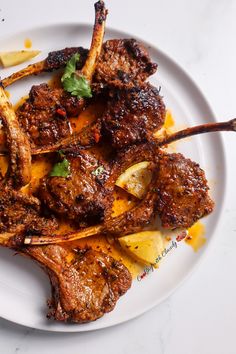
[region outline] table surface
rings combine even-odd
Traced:
[[[138,318],[112,328],[86,333],[48,333],[19,326],[0,318],[0,352],[5,354],[20,353],[55,353],[59,354],[70,353],[100,353],[111,351],[115,354],[126,353],[199,354],[235,354],[236,285],[234,272],[236,268],[236,214],[234,181],[236,177],[236,154],[234,133],[223,137],[225,146],[228,169],[228,186],[225,207],[215,240],[207,255],[192,275],[173,295],[160,305]],[[107,0],[109,11],[107,25],[132,33],[153,43],[172,57],[195,79],[213,108],[219,120],[235,117],[236,112],[235,86],[236,70],[236,48],[235,44],[236,26],[236,0],[208,0],[147,0],[143,2],[135,0]],[[71,0],[66,2],[62,0],[50,1],[41,0],[40,5],[34,1],[26,0],[17,1],[11,0],[1,0],[0,9],[0,38],[21,29],[53,23],[88,22],[93,18],[93,0]]]

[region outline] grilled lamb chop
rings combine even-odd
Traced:
[[[208,193],[209,188],[207,182],[204,171],[200,168],[198,164],[186,158],[181,154],[162,154],[159,159],[157,179],[156,190],[158,195],[157,206],[157,212],[160,217],[162,225],[165,228],[171,229],[180,228],[188,228],[193,225],[196,221],[212,212],[214,204]]]
[[[80,59],[77,63],[77,69],[80,70],[84,64],[88,54],[88,50],[81,47],[72,47],[68,48],[65,48],[61,50],[50,52],[45,60],[29,65],[25,68],[17,72],[2,80],[3,86],[6,87],[23,78],[32,75],[37,75],[43,72],[49,72],[57,70],[64,67],[74,54],[80,54]]]
[[[111,206],[112,199],[110,190],[104,186],[106,180],[109,174],[110,167],[105,161],[99,160],[90,152],[91,153],[83,151],[67,155],[67,158],[70,163],[70,174],[67,178],[59,177],[52,177],[48,176],[42,180],[39,192],[39,197],[46,206],[55,213],[75,221],[75,222],[81,226],[85,226],[87,224],[94,224],[103,220],[105,210]]]
[[[158,90],[148,83],[128,89],[116,90],[111,93],[112,97],[108,101],[105,111],[102,118],[102,135],[108,137],[109,140],[114,148],[120,149],[130,145],[152,140],[154,132],[163,126],[165,118],[165,106]]]
[[[20,125],[27,135],[30,141],[32,148],[39,146],[46,146],[54,144],[61,139],[70,135],[71,135],[71,129],[68,117],[77,116],[81,109],[81,101],[67,93],[62,89],[58,88],[52,89],[46,84],[42,84],[37,86],[33,86],[30,91],[29,96],[25,103],[18,108],[16,114],[17,114]]]
[[[103,85],[107,85],[119,87],[125,87],[123,86],[132,87],[141,84],[151,75],[155,73],[157,68],[157,64],[153,63],[145,47],[139,42],[134,39],[114,39],[104,42],[94,76],[94,82],[100,83]]]
[[[132,280],[130,272],[125,266],[108,255],[91,249],[76,250],[72,251],[64,247],[57,245],[51,245],[40,247],[26,247],[23,252],[39,263],[49,276],[52,288],[52,298],[49,302],[50,311],[48,317],[60,321],[64,321],[80,323],[93,321],[99,318],[108,312],[112,311],[115,306],[118,299],[122,295],[130,288]]]

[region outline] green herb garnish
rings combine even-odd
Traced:
[[[57,177],[63,177],[65,178],[69,176],[70,174],[70,163],[64,156],[63,152],[61,151],[58,152],[61,158],[63,158],[63,160],[62,161],[55,164],[52,169],[49,175],[52,177],[54,176]]]
[[[102,174],[105,170],[103,166],[99,166],[98,168],[97,166],[97,169],[93,171],[92,172],[93,175],[98,176]]]
[[[92,97],[91,87],[90,87],[89,83],[83,75],[80,75],[80,76],[76,74],[76,64],[80,59],[80,54],[76,53],[78,54],[73,55],[69,61],[67,63],[64,73],[61,78],[61,81],[63,85],[64,90],[70,93],[74,96],[77,96],[77,98],[88,98]]]

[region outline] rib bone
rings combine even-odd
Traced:
[[[167,145],[175,141],[195,135],[212,132],[227,131],[236,131],[236,119],[232,119],[232,120],[225,122],[213,123],[209,123],[188,128],[178,131],[163,138],[163,140],[157,142],[159,146]]]
[[[215,123],[210,123],[196,126],[181,130],[169,135],[161,140],[155,140],[156,144],[160,146],[166,145],[178,140],[189,137],[194,135],[206,133],[222,131],[236,131],[236,119],[225,122]],[[96,129],[100,130],[100,125],[98,121],[97,123],[93,123],[89,126],[85,128],[80,132],[62,140],[54,145],[46,148],[40,147],[32,150],[32,155],[43,154],[56,151],[59,149],[64,149],[69,148],[76,145],[77,146],[86,147],[90,146],[93,142],[93,131]]]
[[[21,129],[15,113],[13,108],[7,97],[2,85],[0,83],[0,115],[3,121],[4,126],[6,131],[7,141],[7,145],[9,150],[10,158],[10,162],[8,171],[8,175],[12,180],[15,187],[20,187],[28,184],[31,178],[31,155],[30,144],[25,134]]]

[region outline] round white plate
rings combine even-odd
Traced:
[[[209,244],[213,237],[216,226],[219,219],[223,201],[226,177],[224,156],[222,144],[219,134],[210,134],[202,136],[194,137],[178,144],[176,149],[199,163],[205,170],[211,186],[211,193],[216,203],[215,211],[205,220],[207,242],[205,246],[196,253],[183,242],[178,244],[177,248],[171,251],[161,264],[159,269],[151,273],[141,281],[133,281],[132,287],[118,302],[115,310],[94,322],[80,325],[49,322],[45,316],[47,311],[46,300],[50,295],[50,288],[48,278],[35,263],[18,255],[14,256],[13,252],[7,249],[0,248],[0,316],[11,321],[27,326],[50,331],[76,332],[92,330],[111,326],[131,319],[143,313],[167,298],[180,283],[188,276],[207,249]],[[167,107],[171,109],[178,127],[189,126],[215,120],[213,113],[201,92],[187,74],[171,59],[155,47],[142,41],[149,48],[152,59],[159,64],[158,72],[150,79],[157,87],[161,86],[161,92]],[[42,50],[42,56],[36,60],[46,57],[49,51],[63,48],[67,46],[80,46],[89,47],[91,38],[92,27],[87,25],[63,24],[34,29],[15,35],[0,42],[0,51],[22,49],[25,38],[30,38],[33,43],[33,48]],[[28,92],[33,83],[40,83],[48,80],[48,75],[41,75],[17,83],[10,87],[11,99],[14,103]],[[106,38],[130,38],[129,34],[110,29],[106,29]],[[22,65],[1,72],[2,78],[26,65]]]

